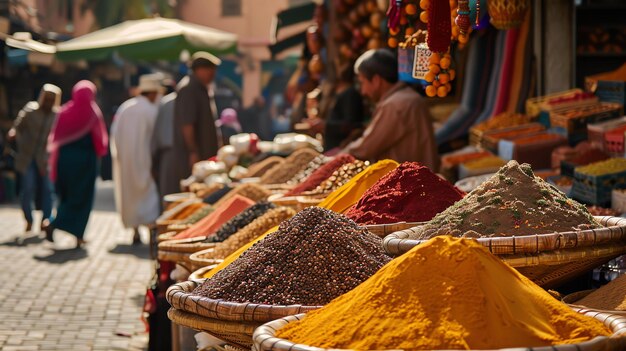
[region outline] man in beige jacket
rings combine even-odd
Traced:
[[[376,105],[371,122],[365,131],[362,137],[348,145],[344,150],[359,159],[375,161],[383,159],[392,159],[399,162],[416,161],[430,168],[435,172],[439,171],[440,160],[437,152],[431,116],[425,98],[403,83],[398,81],[397,70],[397,59],[391,51],[384,49],[366,51],[355,63],[355,68],[360,84],[361,94],[373,101]]]

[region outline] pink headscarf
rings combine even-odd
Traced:
[[[95,102],[96,87],[92,82],[85,80],[81,80],[73,87],[72,96],[72,100],[62,106],[48,139],[48,150],[50,154],[49,162],[50,166],[50,177],[53,182],[56,181],[59,151],[62,146],[80,139],[89,133],[91,134],[95,152],[99,158],[107,154],[108,137],[103,117],[101,111]]]
[[[231,127],[237,131],[239,134],[242,130],[242,128],[239,121],[238,120],[238,115],[235,109],[231,108],[226,108],[221,112],[220,119],[220,125],[223,125]]]

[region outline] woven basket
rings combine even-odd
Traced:
[[[199,331],[206,332],[220,339],[225,341],[239,350],[250,350],[252,343],[252,335],[254,331],[261,323],[259,322],[231,322],[213,319],[182,311],[172,308],[168,309],[168,317],[172,322]]]
[[[487,248],[493,253],[544,288],[551,288],[625,253],[626,253],[626,218],[602,216],[596,218],[605,228],[581,231],[509,237],[480,238],[475,240]],[[428,240],[420,240],[408,239],[416,228],[391,233],[382,241],[385,249],[390,255],[401,255],[416,246]]]
[[[158,259],[161,260],[175,262],[190,271],[193,271],[189,256],[193,253],[215,246],[215,243],[209,243],[205,242],[207,236],[202,236],[200,237],[188,238],[184,239],[168,240],[158,244]]]
[[[167,219],[169,220],[161,220],[156,222],[157,230],[157,234],[162,234],[168,232],[168,227],[171,225],[181,224],[184,220],[171,220]]]
[[[283,193],[288,191],[294,188],[295,186],[296,185],[280,184],[259,184],[261,185],[268,190],[274,192],[281,192]]]
[[[169,231],[158,235],[157,238],[157,242],[159,243],[170,240],[174,240],[173,239],[178,233],[173,231]]]
[[[408,229],[413,228],[420,225],[423,225],[423,222],[399,222],[395,223],[386,224],[368,225],[364,226],[372,233],[382,238],[383,238],[392,233],[395,232]]]
[[[190,293],[199,285],[203,283],[205,279],[199,280],[194,280],[172,285],[167,291],[166,296],[168,302],[174,308],[205,317],[221,320],[228,321],[262,322],[263,323],[287,316],[318,309],[322,306],[313,306],[291,305],[287,306],[269,305],[249,303],[238,303],[212,299]]]
[[[310,197],[312,196],[284,196],[281,194],[274,194],[269,197],[268,200],[278,206],[288,207],[293,209],[298,212],[308,207],[317,206],[321,201],[325,198],[321,196]]]
[[[167,231],[170,232],[174,232],[179,233],[193,226],[193,224],[186,224],[183,223],[179,224],[172,224],[167,227]]]
[[[189,276],[188,280],[194,280],[205,279],[204,276],[206,273],[212,270],[218,266],[224,260],[213,260],[213,264],[199,268],[192,272]]]
[[[189,257],[189,260],[191,264],[191,267],[194,271],[207,266],[214,265],[218,261],[223,261],[222,259],[218,259],[207,257],[206,253],[213,253],[214,247],[210,248],[204,249],[191,254]]]
[[[603,312],[622,316],[626,317],[626,311],[614,310],[600,310],[586,306],[576,304],[577,300],[578,301],[595,291],[595,289],[591,289],[589,290],[580,291],[573,293],[569,294],[563,297],[562,301],[572,307],[586,309],[591,309]]]
[[[502,351],[611,351],[626,350],[626,318],[597,311],[585,309],[573,308],[577,312],[595,318],[600,321],[613,332],[612,337],[597,337],[589,341],[576,344],[549,346],[547,347],[515,348],[499,349]],[[287,340],[275,337],[276,331],[291,322],[297,321],[303,319],[305,314],[290,316],[267,323],[257,328],[253,335],[254,344],[252,348],[253,351],[324,351],[329,349],[314,347],[301,344],[296,344]]]

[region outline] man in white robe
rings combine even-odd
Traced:
[[[158,111],[158,97],[162,93],[161,76],[156,74],[141,75],[138,89],[140,95],[126,101],[119,107],[111,127],[111,151],[113,162],[113,178],[115,185],[115,201],[117,210],[120,214],[125,227],[134,229],[133,244],[140,243],[139,226],[152,226],[160,213],[160,201],[157,187],[152,175],[151,140]]]

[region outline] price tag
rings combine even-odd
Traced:
[[[426,74],[429,70],[429,60],[432,53],[427,47],[426,43],[422,43],[415,47],[415,53],[414,55],[412,75],[413,78],[423,80]]]

